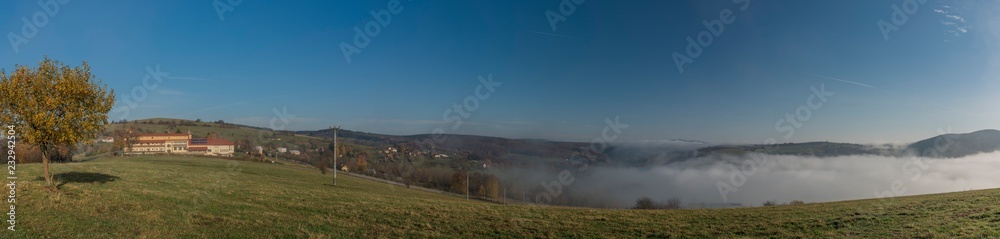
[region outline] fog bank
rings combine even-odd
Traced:
[[[740,203],[745,206],[759,206],[766,201],[788,202],[794,200],[809,202],[821,202],[894,196],[915,195],[1000,187],[1000,152],[993,152],[952,159],[872,156],[813,157],[751,154],[741,156],[704,156],[682,161],[674,161],[654,166],[611,166],[592,166],[567,170],[574,179],[559,190],[547,190],[542,184],[558,182],[558,173],[547,172],[539,174],[540,170],[527,170],[519,173],[533,175],[520,182],[527,182],[529,188],[534,188],[536,197],[528,196],[529,200],[538,201],[538,194],[558,193],[553,199],[554,204],[560,204],[560,197],[571,197],[575,206],[632,207],[637,198],[647,196],[655,200],[666,200],[673,197],[681,199],[685,206],[696,206],[700,203]],[[750,168],[751,162],[765,162],[762,166]],[[744,183],[741,176],[733,176],[737,171],[746,176]]]

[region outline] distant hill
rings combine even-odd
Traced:
[[[715,154],[740,155],[751,152],[784,155],[827,157],[858,155],[871,155],[894,156],[916,155],[929,157],[952,158],[1000,150],[1000,130],[982,130],[965,134],[946,134],[926,139],[901,147],[889,145],[875,145],[829,142],[788,143],[769,145],[716,145],[700,141],[679,139],[663,141],[653,141],[611,145],[597,156],[597,161],[606,162],[608,158],[616,157],[614,164],[638,166]],[[343,140],[377,149],[386,147],[403,146],[413,150],[431,151],[465,159],[478,160],[483,159],[514,162],[540,158],[554,160],[567,158],[589,146],[587,142],[564,142],[534,139],[513,139],[485,136],[449,134],[441,135],[424,134],[404,136],[392,135],[346,130],[340,130],[337,135]],[[135,121],[145,123],[164,121],[199,125],[193,128],[196,134],[211,128],[203,127],[228,127],[238,131],[244,130],[258,136],[258,131],[270,131],[264,128],[227,123],[223,124],[212,122],[196,122],[185,120],[155,118]],[[332,130],[327,129],[308,131],[283,131],[292,134],[320,139],[332,137]],[[224,132],[223,136],[232,135],[235,139],[245,138],[244,134]],[[934,150],[935,141],[942,145],[941,150]],[[435,137],[445,139],[435,143]]]
[[[789,143],[769,145],[745,145],[715,146],[698,149],[699,155],[712,154],[719,154],[740,155],[751,152],[781,155],[814,156],[819,157],[829,157],[853,155],[896,155],[900,151],[887,147],[878,147],[870,145],[828,142],[808,142],[804,143]]]
[[[337,132],[341,143],[363,146],[363,150],[374,152],[391,147],[404,148],[411,152],[417,152],[423,155],[444,154],[456,160],[489,160],[494,163],[526,165],[527,164],[545,164],[568,158],[590,144],[577,142],[562,142],[534,139],[512,139],[484,136],[448,134],[442,135],[427,134],[403,136],[382,134],[342,129]],[[182,119],[160,118],[152,118],[129,121],[128,127],[136,127],[146,133],[161,132],[190,132],[197,137],[203,137],[210,132],[216,132],[221,137],[232,141],[245,140],[254,145],[270,145],[292,149],[306,149],[325,148],[333,136],[332,129],[292,131],[274,131],[259,127],[214,121],[197,121]],[[109,135],[111,131],[127,126],[121,122],[110,125],[104,134]],[[600,154],[596,159],[607,159],[606,154]]]
[[[901,147],[886,145],[873,145],[827,142],[790,143],[770,145],[734,145],[712,146],[699,149],[697,155],[714,154],[740,155],[751,152],[765,153],[769,154],[826,157],[861,155],[901,156],[914,155],[935,158],[954,158],[1000,150],[1000,131],[991,129],[962,134],[946,134],[926,139]],[[940,149],[935,149],[935,144],[940,145]]]
[[[946,134],[919,141],[908,145],[907,149],[911,152],[919,156],[953,158],[966,156],[975,154],[1000,150],[1000,130],[982,130],[970,133],[960,134]]]
[[[525,156],[532,158],[564,159],[570,157],[574,152],[578,152],[581,147],[585,147],[589,144],[574,142],[562,142],[532,139],[513,139],[485,136],[448,134],[438,135],[425,134],[404,136],[387,135],[345,130],[338,130],[338,137],[345,139],[350,139],[359,144],[379,148],[403,145],[411,149],[441,153],[473,160],[489,159],[495,161],[519,161]],[[328,129],[313,131],[295,131],[296,134],[325,138],[332,138],[332,131]],[[598,158],[607,158],[603,155]]]

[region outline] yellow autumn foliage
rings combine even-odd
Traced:
[[[0,69],[0,123],[15,127],[18,139],[26,144],[37,145],[42,149],[46,183],[51,184],[51,177],[48,172],[48,158],[44,153],[58,145],[73,145],[91,139],[107,125],[107,113],[115,102],[114,91],[109,89],[91,74],[89,66],[85,61],[81,66],[72,67],[45,57],[36,68],[19,65],[10,73]]]

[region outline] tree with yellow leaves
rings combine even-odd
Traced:
[[[131,151],[133,145],[138,141],[138,136],[133,128],[124,125],[122,129],[113,130],[112,135],[114,140],[113,145],[113,149],[117,155],[120,150],[119,156],[124,156],[125,153]]]
[[[52,176],[49,171],[49,158],[47,154],[60,145],[73,145],[94,138],[97,133],[102,132],[107,123],[107,114],[115,102],[114,91],[110,90],[90,73],[89,65],[84,61],[81,66],[71,67],[45,57],[36,68],[19,65],[10,73],[0,69],[0,122],[18,127],[20,140],[27,144],[36,145],[41,148],[44,176],[47,185],[52,186]]]
[[[368,164],[366,158],[366,154],[360,154],[356,159],[356,170],[363,173],[367,172],[368,168]]]
[[[492,199],[498,199],[500,196],[500,185],[499,178],[493,174],[489,174],[487,177],[483,186],[484,188],[484,197]]]

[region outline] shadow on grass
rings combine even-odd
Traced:
[[[74,162],[86,162],[105,157],[117,157],[115,156],[114,156],[109,153],[101,153],[103,154],[99,154],[85,157],[77,158],[75,158],[71,161]]]
[[[53,181],[57,183],[56,189],[60,189],[64,185],[68,183],[98,183],[103,184],[109,182],[115,181],[119,179],[119,177],[111,175],[101,173],[79,172],[67,172],[53,175]],[[39,177],[35,180],[45,181],[43,177]]]

